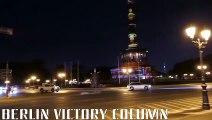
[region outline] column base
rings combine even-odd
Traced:
[[[205,110],[210,110],[210,104],[202,104],[202,109]]]

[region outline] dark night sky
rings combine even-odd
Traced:
[[[127,0],[54,0],[0,0],[0,26],[6,26],[14,28],[14,36],[10,36],[0,35],[0,62],[11,61],[28,61],[39,58],[44,59],[49,68],[54,68],[57,64],[61,64],[65,61],[74,61],[78,60],[88,68],[100,65],[104,65],[113,66],[117,65],[117,57],[122,49],[127,48],[128,42],[128,22],[127,15],[128,11]],[[193,43],[185,38],[184,31],[187,25],[196,24],[200,27],[207,27],[212,28],[212,0],[136,0],[137,2],[136,8],[137,26],[140,47],[147,48],[149,51],[149,63],[161,70],[164,62],[166,62],[168,69],[171,69],[175,63],[184,60],[197,57],[198,56],[198,52]],[[212,53],[212,39],[205,50],[206,55]]]

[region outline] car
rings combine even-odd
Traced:
[[[6,93],[5,92],[5,88],[0,86],[0,94]]]
[[[60,89],[60,87],[58,86],[47,83],[42,83],[42,86],[41,86],[37,88],[41,91],[39,92],[49,92],[47,91],[54,92],[58,92]]]
[[[144,84],[137,82],[131,82],[131,83],[127,85],[127,89],[131,91],[136,90],[149,90],[153,87],[149,84]]]
[[[16,94],[18,92],[18,88],[14,86],[11,86],[11,90],[10,93],[12,94]]]
[[[17,92],[17,87],[11,86],[10,89],[11,87],[10,92],[10,94],[16,94]],[[8,88],[6,87],[0,87],[0,94],[5,94]]]

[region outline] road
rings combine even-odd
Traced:
[[[170,120],[178,120],[193,117],[190,119],[195,120],[194,117],[197,119],[199,117],[205,117],[204,120],[207,120],[207,115],[210,119],[212,115],[212,111],[210,110],[205,111],[201,110],[202,99],[201,94],[201,89],[200,85],[194,84],[187,84],[185,85],[157,86],[153,86],[152,90],[146,91],[142,90],[136,91],[128,91],[125,87],[115,88],[87,88],[69,88],[63,89],[57,93],[41,93],[37,90],[20,90],[18,94],[14,95],[10,98],[6,98],[3,96],[0,97],[0,108],[3,109],[51,109],[49,110],[58,109],[107,109],[107,113],[105,118],[108,120],[112,120],[112,113],[114,109],[134,109],[132,110],[141,109],[168,109],[168,116]],[[210,83],[208,86],[208,93],[210,101],[212,101],[212,86]],[[121,113],[116,113],[116,117],[120,119],[119,117]],[[132,116],[136,116],[134,112]]]

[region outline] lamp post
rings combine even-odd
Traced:
[[[202,86],[201,84],[202,90],[202,98],[203,102],[202,105],[202,109],[206,110],[210,110],[210,106],[207,92],[207,87],[204,76],[204,69],[203,62],[203,58],[202,53],[203,55],[203,50],[206,46],[211,34],[211,31],[207,29],[201,31],[200,34],[201,36],[200,37],[196,35],[196,28],[194,27],[190,27],[185,30],[185,31],[187,35],[192,41],[192,42],[198,46],[199,52],[201,71],[201,78]]]
[[[67,80],[65,80],[65,85],[66,87],[66,83],[69,81]]]
[[[31,86],[31,79],[29,78],[30,79],[25,80],[29,82],[29,86]]]
[[[211,74],[211,72],[207,72],[204,74],[209,75]]]
[[[11,90],[9,85],[10,81],[8,80],[5,81],[6,86],[7,90],[6,88],[6,97],[10,97],[9,96]]]
[[[33,87],[34,85],[34,80],[37,78],[34,74],[33,76],[32,74],[31,79],[33,82]]]
[[[196,67],[198,68],[196,69],[202,70],[203,68],[204,72],[207,68],[207,66],[205,65],[200,66],[202,65],[200,65]]]
[[[6,87],[7,89],[8,85],[10,82],[9,80],[8,80],[5,81]]]
[[[27,85],[28,83],[30,87],[30,82],[31,81],[27,80],[25,82]]]
[[[37,85],[39,85],[40,79],[35,80],[37,81]]]
[[[44,82],[49,83],[50,83],[50,80],[47,80]]]
[[[67,74],[60,72],[62,73],[58,73],[58,76],[61,80],[61,88],[62,86],[62,77],[63,79],[66,75]]]
[[[130,73],[132,72],[132,69],[130,68],[126,68],[128,69],[122,69],[122,72],[128,74],[128,79],[129,85],[131,81],[130,77]]]
[[[53,83],[56,84],[57,80],[58,79],[53,79]]]

